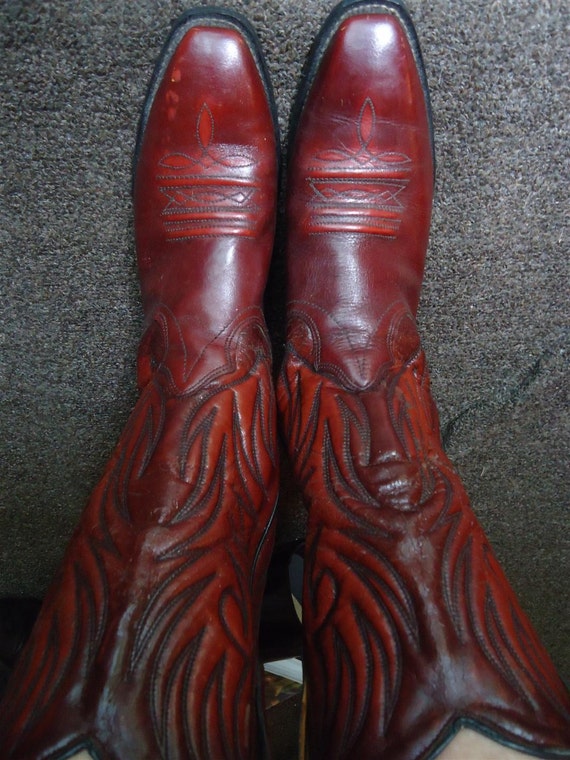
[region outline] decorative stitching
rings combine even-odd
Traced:
[[[403,153],[374,147],[382,130],[371,97],[366,97],[361,107],[353,132],[357,139],[356,147],[343,145],[319,151],[315,156],[306,181],[311,191],[310,212],[306,220],[306,231],[311,234],[343,231],[376,235],[395,240],[406,204],[402,195],[409,183],[412,166],[411,158]]]
[[[254,157],[241,146],[217,145],[215,139],[215,122],[210,107],[204,101],[197,115],[195,127],[195,149],[168,153],[157,162],[161,170],[156,176],[159,191],[166,197],[166,204],[160,212],[167,241],[178,242],[201,237],[235,236],[254,237],[257,233],[260,221],[258,197],[261,191],[259,186],[243,170],[250,170],[256,163]],[[220,176],[220,168],[227,170]]]

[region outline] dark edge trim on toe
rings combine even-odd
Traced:
[[[311,47],[301,74],[301,80],[290,116],[288,134],[289,151],[293,145],[296,129],[304,106],[324,55],[332,39],[344,21],[358,15],[381,13],[387,13],[395,16],[401,23],[411,48],[419,75],[425,101],[428,120],[431,150],[434,169],[434,183],[436,167],[432,110],[426,73],[418,37],[407,8],[401,0],[342,0],[330,13],[323,23]]]
[[[144,134],[152,106],[166,69],[179,44],[190,29],[197,26],[229,28],[239,32],[244,39],[254,59],[267,99],[273,123],[277,151],[276,158],[278,168],[281,164],[280,149],[280,138],[276,103],[269,73],[258,36],[254,28],[245,16],[233,10],[215,6],[204,6],[190,9],[173,22],[172,28],[157,60],[147,91],[138,124],[136,141],[132,162],[132,171],[131,192],[134,188],[137,166]]]

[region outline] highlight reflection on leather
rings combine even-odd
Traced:
[[[0,741],[2,758],[62,758],[84,749],[97,758],[125,759],[252,758],[264,753],[257,643],[260,605],[273,538],[273,511],[277,493],[274,396],[271,379],[270,348],[261,306],[273,236],[277,174],[276,142],[268,98],[251,46],[232,19],[216,17],[216,23],[191,15],[181,28],[150,106],[139,151],[135,184],[135,227],[147,328],[138,354],[141,394],[102,479],[92,496],[10,684],[2,710]],[[240,201],[234,188],[242,182],[256,188],[257,198],[248,206],[247,235],[242,224],[228,225],[228,205]],[[187,224],[200,217],[191,235],[173,237],[165,219],[176,219],[182,204]],[[169,197],[159,173],[171,171]]]
[[[289,273],[288,346],[277,392],[285,438],[309,510],[304,593],[305,663],[308,685],[308,747],[310,760],[347,758],[409,760],[432,757],[462,725],[472,725],[496,740],[545,757],[570,756],[570,698],[517,601],[471,509],[460,479],[442,450],[437,412],[430,394],[429,378],[415,323],[429,229],[433,179],[429,116],[422,80],[419,49],[406,14],[397,3],[345,3],[330,19],[315,53],[312,77],[298,122],[290,161],[287,252]],[[315,221],[324,203],[334,207],[318,230]],[[315,179],[318,156],[326,158],[326,177]]]

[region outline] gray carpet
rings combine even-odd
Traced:
[[[565,292],[568,280],[568,178],[569,91],[567,70],[568,5],[560,0],[465,0],[461,3],[409,1],[426,60],[434,107],[438,177],[433,226],[420,319],[448,451],[462,473],[475,508],[525,606],[562,673],[570,678],[570,554],[568,538],[568,341]],[[80,512],[111,451],[135,398],[135,357],[141,322],[132,240],[130,166],[138,116],[153,63],[173,19],[186,7],[182,2],[107,0],[4,1],[0,26],[3,54],[0,129],[2,187],[0,291],[0,594],[44,594]],[[250,0],[234,4],[253,20],[262,40],[274,82],[283,132],[304,56],[331,3]],[[282,539],[300,534],[304,523],[297,497],[285,481],[280,528]],[[283,333],[278,314],[270,314],[278,342]],[[279,292],[280,267],[274,268],[272,290]]]

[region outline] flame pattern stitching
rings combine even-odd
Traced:
[[[352,758],[365,748],[397,760],[434,754],[457,720],[482,727],[528,751],[557,746],[570,721],[570,707],[565,689],[520,607],[472,511],[459,477],[441,449],[437,411],[431,398],[425,358],[417,340],[410,340],[416,329],[405,308],[388,310],[377,327],[390,349],[392,364],[383,366],[374,383],[363,390],[344,383],[342,370],[321,363],[319,347],[324,337],[315,321],[296,303],[288,328],[289,342],[277,392],[295,474],[309,508],[305,563],[304,621],[309,695],[308,714],[311,757]],[[439,682],[436,714],[432,702],[414,703],[407,714],[407,700],[424,689],[423,680],[431,677]],[[448,633],[437,671],[433,669],[431,645],[441,625]],[[449,704],[443,697],[450,676]],[[430,622],[437,608],[436,623]]]

